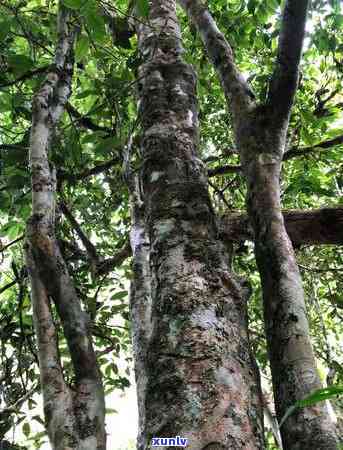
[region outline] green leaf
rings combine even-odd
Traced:
[[[27,71],[32,68],[34,64],[32,60],[28,56],[21,54],[16,54],[14,55],[9,55],[8,58],[8,62],[9,66],[13,68],[13,70],[17,73],[23,73]]]
[[[280,428],[290,415],[298,408],[306,407],[311,406],[320,402],[343,394],[343,386],[330,386],[330,387],[319,389],[315,391],[311,394],[303,399],[298,401],[287,410],[280,422],[279,427]]]
[[[31,428],[28,422],[25,422],[23,425],[22,430],[24,435],[27,437],[31,434]]]
[[[36,415],[31,418],[36,421],[43,426],[45,426],[45,422],[44,421],[39,415]],[[45,431],[44,433],[43,431],[43,436],[46,435]]]
[[[120,291],[111,296],[111,299],[114,300],[125,298],[128,294],[128,293],[125,289],[124,291]]]
[[[343,394],[343,386],[330,386],[330,387],[319,389],[314,392],[304,399],[296,403],[297,407],[302,407],[311,406],[317,403]]]
[[[112,408],[106,408],[106,414],[117,414],[118,412],[118,411]]]
[[[76,44],[75,53],[75,58],[77,62],[78,62],[84,58],[88,52],[89,48],[89,40],[87,36],[83,35],[81,35]]]
[[[0,22],[0,41],[4,40],[10,30],[10,23],[11,22],[4,20]]]
[[[82,5],[84,2],[84,0],[63,0],[64,5],[69,8],[72,9],[79,9]]]
[[[103,43],[107,36],[104,20],[100,14],[97,8],[90,8],[86,9],[85,16],[86,22],[91,34],[91,36],[95,41],[99,43]]]
[[[148,17],[149,13],[149,1],[147,0],[136,0],[137,9],[138,13],[141,17]]]

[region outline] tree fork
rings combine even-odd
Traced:
[[[296,91],[308,4],[308,0],[286,0],[282,22],[276,66],[272,79],[266,105],[257,105],[250,89],[235,65],[231,48],[218,28],[206,6],[199,0],[179,0],[197,28],[212,62],[219,75],[232,116],[237,148],[240,154],[243,171],[247,182],[247,210],[254,231],[255,253],[262,284],[265,314],[265,322],[277,415],[280,420],[290,406],[317,388],[321,387],[310,340],[301,280],[292,245],[288,237],[281,212],[279,179],[281,164],[284,152],[290,111]],[[328,416],[326,407],[320,404],[299,411],[288,418],[281,428],[284,450],[337,450],[337,438],[333,425]]]

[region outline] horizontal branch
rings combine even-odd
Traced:
[[[92,176],[94,176],[104,172],[119,163],[120,163],[120,157],[116,157],[110,160],[99,164],[89,169],[87,169],[79,173],[73,174],[60,170],[57,171],[57,177],[59,181],[65,180],[74,183],[74,182],[83,180]]]
[[[212,169],[208,169],[208,177],[212,177],[218,175],[222,175],[230,173],[236,173],[241,171],[242,169],[243,168],[239,165],[226,165],[222,166],[219,166]]]
[[[32,70],[26,72],[17,78],[13,80],[5,82],[0,84],[0,88],[9,87],[13,85],[15,85],[21,82],[31,78],[39,74],[43,74],[47,72],[49,70],[50,66],[45,66]]]
[[[323,141],[310,147],[293,147],[289,150],[283,155],[283,162],[293,158],[307,156],[317,151],[326,150],[333,147],[343,144],[343,134],[330,140]],[[241,171],[242,167],[239,165],[226,165],[220,166],[208,170],[208,176],[211,177],[218,175],[224,175],[230,173],[236,173]]]
[[[328,149],[333,147],[339,145],[343,144],[343,135],[340,135],[330,140],[324,141],[321,142],[310,147],[297,148],[295,147],[292,148],[284,154],[283,159],[284,161],[296,157],[306,156],[307,155],[314,152],[315,150]]]
[[[295,246],[304,245],[343,244],[343,207],[326,208],[311,210],[287,210],[283,212],[287,233]],[[234,213],[223,216],[221,220],[221,232],[224,239],[234,242],[238,242],[246,240],[253,240],[253,230],[249,223],[248,216],[243,213]]]

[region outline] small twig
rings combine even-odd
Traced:
[[[305,265],[298,264],[299,268],[300,268],[307,271],[314,272],[322,273],[329,272],[343,272],[343,268],[332,268],[330,267],[323,269],[316,268],[304,266]]]

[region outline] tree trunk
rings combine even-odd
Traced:
[[[279,179],[290,113],[298,81],[299,66],[305,30],[308,0],[287,0],[283,15],[277,60],[269,88],[268,98],[265,105],[257,105],[253,93],[235,65],[231,48],[218,28],[207,8],[198,0],[179,0],[198,30],[211,60],[219,75],[232,116],[237,148],[240,154],[243,171],[247,182],[247,210],[254,232],[256,258],[261,278],[264,300],[265,324],[272,374],[277,416],[280,421],[289,407],[315,389],[321,387],[311,345],[301,280],[292,245],[286,231],[281,211]],[[337,439],[333,425],[330,421],[325,405],[321,404],[298,411],[288,418],[282,426],[281,432],[285,450],[337,449]]]
[[[250,350],[247,328],[246,300],[244,289],[228,270],[228,256],[220,240],[216,220],[207,189],[206,168],[197,157],[198,125],[195,85],[196,79],[192,68],[181,59],[182,50],[174,0],[155,0],[151,2],[149,26],[139,26],[139,47],[145,61],[139,69],[139,109],[143,131],[142,145],[141,196],[140,211],[136,211],[131,237],[134,257],[134,278],[131,299],[140,421],[138,450],[151,448],[151,439],[178,436],[188,439],[189,450],[214,449],[264,449],[262,414],[259,383]]]
[[[239,142],[243,167],[248,189],[247,200],[248,213],[254,232],[255,251],[256,259],[261,278],[264,302],[264,317],[270,362],[273,379],[274,394],[277,417],[279,422],[289,407],[315,390],[322,387],[317,371],[311,343],[301,278],[290,239],[287,234],[281,210],[279,181],[282,156],[285,138],[279,131],[273,136],[272,125],[267,116],[258,112],[258,117],[253,117],[250,128],[247,120],[247,128],[242,127]],[[298,410],[286,420],[281,429],[281,433],[285,450],[337,449],[337,442],[333,426],[324,402],[313,406]],[[246,139],[247,134],[255,137],[254,141]]]
[[[54,232],[55,182],[54,172],[49,163],[49,146],[56,126],[71,92],[71,81],[73,69],[73,49],[75,37],[72,14],[60,3],[58,14],[58,37],[55,60],[40,90],[34,95],[30,147],[30,166],[32,177],[32,215],[27,224],[26,258],[31,285],[31,296],[33,308],[33,318],[36,334],[44,409],[47,430],[53,450],[105,450],[106,440],[104,425],[104,396],[100,374],[92,345],[87,314],[83,312],[65,263],[62,258]],[[73,386],[69,386],[64,379],[58,348],[56,327],[53,318],[51,300],[53,300],[68,345],[76,380]]]

